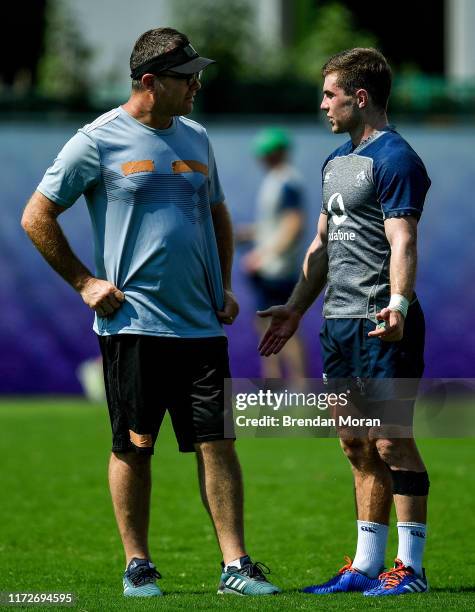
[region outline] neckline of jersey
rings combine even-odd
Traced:
[[[376,130],[368,137],[352,150],[352,153],[358,153],[386,133],[395,131],[395,127],[391,124],[387,124],[387,125],[380,129],[381,130]]]
[[[118,109],[121,114],[127,119],[139,126],[148,131],[156,134],[162,136],[171,134],[176,131],[177,123],[177,117],[175,116],[172,117],[172,123],[169,128],[161,129],[154,128],[143,123],[138,120],[131,115],[121,106],[119,106]]]

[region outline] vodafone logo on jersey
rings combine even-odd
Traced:
[[[348,218],[348,216],[345,212],[345,208],[342,195],[336,191],[330,198],[328,202],[328,212],[336,226],[343,224]],[[354,241],[356,237],[355,232],[346,232],[339,229],[337,231],[329,232],[328,237],[329,241]]]
[[[332,217],[333,220],[336,225],[340,225],[345,222],[348,217],[345,213],[345,209],[342,196],[339,192],[333,194],[330,198],[328,202],[328,212]],[[338,213],[334,209],[338,208]]]

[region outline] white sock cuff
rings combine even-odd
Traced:
[[[235,567],[238,569],[242,568],[241,567],[241,563],[240,558],[239,558],[232,561],[225,565],[224,570],[225,571],[227,571],[229,567]]]
[[[382,532],[389,530],[389,526],[387,525],[374,522],[368,521],[357,520],[357,527],[360,528],[361,526],[365,526],[375,528],[379,531]]]
[[[413,522],[397,522],[396,526],[399,527],[414,527],[426,529],[427,528],[427,524],[423,523]]]

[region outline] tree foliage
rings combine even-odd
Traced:
[[[367,32],[358,30],[355,26],[351,12],[344,6],[337,2],[333,2],[318,7],[314,23],[306,37],[298,44],[294,48],[289,57],[296,73],[305,79],[316,81],[320,79],[322,66],[334,54],[349,48],[358,47],[375,47],[377,43],[376,36]]]
[[[228,0],[224,2],[213,0],[174,0],[172,4],[174,26],[188,35],[192,44],[200,53],[217,61],[217,75],[229,81],[241,76],[245,68],[252,60],[255,50],[253,42],[256,38],[256,32],[253,6],[249,0]]]
[[[256,24],[255,5],[248,0],[173,0],[174,24],[188,34],[192,42],[201,52],[218,61],[218,65],[216,73],[219,79],[232,80],[251,76],[274,79],[292,75],[308,81],[316,82],[320,79],[321,67],[330,56],[345,49],[357,46],[368,47],[376,46],[377,40],[374,35],[357,29],[350,11],[337,1],[317,6],[314,22],[308,28],[308,33],[300,41],[289,48],[274,45],[272,48],[258,33]]]
[[[42,94],[52,98],[63,99],[83,99],[87,98],[90,87],[88,68],[93,52],[84,39],[79,26],[75,20],[64,0],[48,0],[45,18],[46,22],[44,44],[44,52],[39,62],[38,69],[38,89]]]

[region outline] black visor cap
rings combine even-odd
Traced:
[[[216,63],[215,61],[207,58],[200,57],[193,47],[189,44],[184,47],[179,47],[155,57],[133,69],[130,75],[132,79],[140,79],[144,74],[148,73],[157,74],[166,70],[172,70],[179,73],[188,74],[199,72],[211,64]]]

